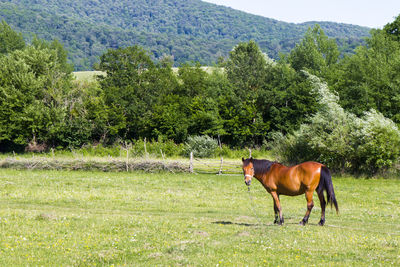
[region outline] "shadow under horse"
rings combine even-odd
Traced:
[[[317,162],[306,162],[290,167],[285,166],[279,163],[266,160],[259,160],[251,158],[247,159],[242,158],[243,165],[242,166],[246,185],[250,186],[253,177],[257,178],[272,197],[274,201],[275,223],[282,225],[284,221],[279,195],[295,196],[305,194],[307,205],[307,210],[305,215],[300,224],[305,225],[308,221],[312,208],[314,207],[313,196],[314,191],[316,190],[320,201],[321,209],[321,218],[318,224],[322,226],[325,224],[325,211],[326,203],[323,191],[327,191],[327,202],[334,205],[337,213],[339,212],[338,206],[335,195],[330,172],[326,166]]]

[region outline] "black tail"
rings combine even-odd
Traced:
[[[317,188],[317,192],[320,193],[325,190],[327,193],[327,202],[334,205],[338,214],[339,211],[338,206],[335,196],[331,175],[329,170],[326,166],[322,166],[321,169],[320,180],[319,184]]]

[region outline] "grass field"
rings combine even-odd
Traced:
[[[304,197],[281,197],[286,224],[281,227],[272,224],[273,218],[272,200],[257,181],[252,186],[252,202],[249,197],[241,176],[229,176],[158,173],[154,174],[50,171],[19,171],[8,169],[0,169],[0,266],[163,266],[189,265],[194,266],[375,266],[400,265],[400,180],[333,178],[341,215],[328,208],[326,226],[322,227],[317,226],[320,214],[319,202],[315,206],[310,218],[310,224],[304,227],[297,225],[305,213],[306,205]]]
[[[96,76],[101,75],[105,75],[105,73],[101,71],[76,71],[78,72],[73,72],[74,77],[79,81],[84,81],[91,82],[96,80]]]
[[[107,73],[100,71],[75,71],[77,72],[73,72],[74,77],[79,81],[89,81],[87,82],[93,81],[95,80],[97,75],[104,75]],[[204,71],[205,71],[210,74],[211,73],[217,68],[213,67],[207,66],[203,66],[200,68]],[[175,68],[177,67],[173,68],[174,73],[178,73],[179,68]]]

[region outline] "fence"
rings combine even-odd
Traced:
[[[38,157],[33,154],[32,157],[17,157],[16,155],[2,159],[0,157],[0,168],[28,169],[61,170],[114,171],[126,171],[126,172],[139,170],[149,172],[165,171],[176,172],[183,172],[211,174],[216,174],[237,175],[242,173],[241,164],[241,160],[226,160],[222,157],[218,159],[203,159],[195,158],[191,152],[190,159],[170,160],[163,158],[164,159],[146,158],[131,158],[128,151],[125,157],[92,157],[76,156],[68,158],[59,157],[55,157],[53,152],[52,157]]]
[[[241,163],[238,159],[237,161],[233,160],[228,161],[223,159],[223,156],[219,159],[202,159],[194,158],[192,152],[190,156],[189,168],[189,172],[193,173],[216,174],[242,174]]]

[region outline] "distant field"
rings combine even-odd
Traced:
[[[173,174],[169,173],[121,173],[50,171],[20,171],[9,169],[0,169],[0,266],[169,266],[187,265],[196,266],[374,266],[400,265],[400,180],[337,178],[333,179],[340,210],[340,216],[329,208],[325,227],[316,226],[320,215],[319,203],[316,204],[310,218],[310,224],[304,227],[297,225],[305,213],[306,205],[304,197],[281,197],[286,224],[281,227],[272,224],[273,218],[272,200],[258,182],[252,185],[253,203],[249,198],[242,176]]]
[[[78,72],[73,72],[73,73],[75,77],[78,81],[94,81],[96,75],[105,75],[105,72],[97,71],[76,71]],[[217,68],[213,67],[203,66],[205,67],[201,67],[203,70],[209,73],[210,73]],[[173,68],[173,70],[176,74],[178,72],[178,68]]]
[[[95,80],[97,75],[105,75],[105,73],[100,71],[80,71],[76,72],[73,72],[74,77],[79,81],[93,81]]]

